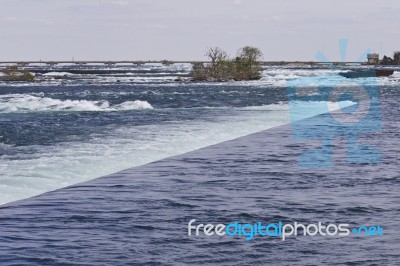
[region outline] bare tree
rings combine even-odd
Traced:
[[[220,48],[218,47],[210,47],[206,52],[205,56],[207,56],[210,60],[211,64],[207,67],[205,69],[211,79],[217,81],[221,81],[230,79],[230,78],[228,74],[229,70],[229,58],[227,53]]]
[[[214,65],[219,63],[228,59],[228,54],[220,48],[218,47],[210,47],[206,52],[205,56],[206,56],[211,60],[211,64]]]

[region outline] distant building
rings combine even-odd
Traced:
[[[379,64],[379,54],[377,53],[372,53],[374,54],[369,54],[367,55],[368,63],[368,64],[372,65],[376,65]]]

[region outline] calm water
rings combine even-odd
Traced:
[[[383,156],[381,163],[374,165],[352,165],[345,162],[345,139],[335,140],[335,163],[332,168],[316,170],[300,168],[297,161],[299,155],[309,144],[293,143],[290,126],[276,127],[290,122],[286,83],[302,77],[313,77],[327,85],[340,83],[348,87],[348,81],[337,74],[339,70],[325,69],[297,69],[273,67],[265,68],[262,81],[217,84],[203,83],[177,83],[172,81],[178,76],[187,77],[189,66],[154,66],[132,67],[125,66],[102,72],[100,67],[69,69],[61,67],[41,77],[37,84],[0,84],[0,203],[7,203],[140,165],[124,172],[24,201],[10,204],[1,209],[0,260],[5,265],[114,265],[139,264],[159,265],[188,264],[283,264],[319,265],[324,264],[362,265],[398,265],[400,261],[400,235],[396,230],[400,217],[398,189],[400,185],[399,148],[399,126],[400,74],[378,80],[384,130],[362,137],[365,141],[380,147]],[[312,223],[317,221],[342,222],[358,225],[382,225],[386,234],[379,238],[326,238],[296,237],[284,242],[278,239],[257,238],[250,242],[240,238],[188,238],[187,224],[191,218],[203,223],[227,223],[237,220],[250,223],[262,220]],[[316,94],[311,101],[294,102],[303,119],[322,113],[326,105],[335,105]],[[195,150],[256,132],[260,133],[200,150]],[[375,79],[361,79],[364,86],[374,85]],[[323,118],[313,118],[316,125],[323,124]],[[344,99],[342,107],[355,103]],[[35,68],[38,73],[46,73],[45,69]],[[54,77],[67,75],[64,81]]]

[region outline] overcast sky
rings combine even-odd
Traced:
[[[173,60],[202,59],[206,47],[220,46],[233,55],[238,48],[247,45],[259,47],[263,51],[265,60],[314,60],[317,52],[324,49],[325,55],[333,60],[339,60],[338,38],[349,38],[348,61],[356,60],[367,48],[380,53],[382,42],[384,54],[392,55],[394,50],[400,50],[400,1],[394,0],[210,0],[0,0],[0,61],[11,60],[71,60],[74,56],[74,60],[130,60],[169,59]]]

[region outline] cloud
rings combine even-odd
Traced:
[[[123,6],[129,5],[129,2],[125,0],[120,0],[116,1],[112,1],[112,4],[116,5]]]
[[[397,30],[400,26],[398,15],[400,8],[400,1],[352,0],[325,0],[304,0],[300,1],[286,0],[275,1],[255,0],[207,0],[197,1],[175,0],[36,0],[0,0],[0,31],[1,41],[0,58],[7,59],[63,58],[75,57],[98,59],[137,57],[151,59],[156,58],[202,59],[202,51],[206,46],[217,45],[229,51],[248,44],[256,46],[265,51],[269,60],[309,60],[314,58],[315,51],[325,44],[326,52],[337,54],[337,37],[350,36],[355,50],[349,52],[349,57],[357,57],[360,50],[364,51],[366,47],[373,47],[380,51],[380,42],[384,44],[384,53],[389,54],[399,49],[400,37]],[[25,49],[27,36],[30,37],[29,49]]]
[[[51,24],[50,21],[45,20],[41,19],[30,18],[24,17],[23,18],[19,17],[11,16],[6,16],[8,17],[4,17],[0,18],[0,21],[8,23],[13,23],[13,24],[17,23],[26,24]]]

